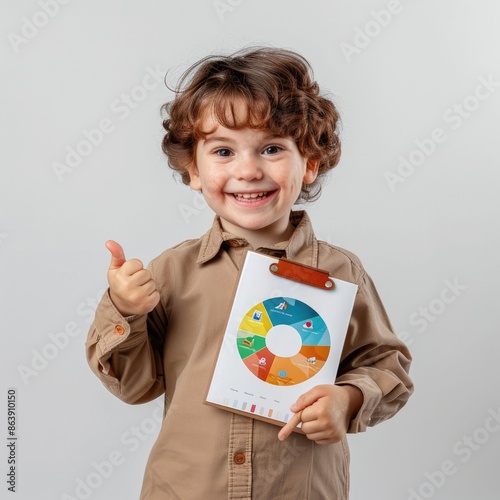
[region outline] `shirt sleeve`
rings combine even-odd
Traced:
[[[144,403],[155,399],[164,392],[164,376],[162,358],[163,339],[165,334],[167,321],[160,303],[150,314],[123,317],[115,307],[110,298],[108,290],[104,295],[96,311],[95,317],[88,334],[86,345],[87,360],[92,370],[110,392],[125,402],[132,404]]]
[[[395,335],[380,298],[370,277],[364,272],[360,281],[346,338],[340,364],[336,383],[340,385],[348,384],[358,387],[363,394],[364,399],[361,409],[351,422],[347,432],[354,433],[365,431],[368,426],[372,426],[393,416],[405,405],[413,390],[413,384],[409,376],[411,356],[405,344]]]

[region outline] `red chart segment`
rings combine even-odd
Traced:
[[[275,355],[268,350],[266,346],[258,351],[244,359],[244,363],[250,371],[260,379],[264,381],[267,381],[269,374],[269,372],[273,364],[275,357]]]

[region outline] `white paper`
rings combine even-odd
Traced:
[[[206,401],[232,411],[240,412],[281,425],[293,416],[289,409],[299,396],[319,384],[334,383],[357,289],[357,285],[331,277],[334,282],[334,290],[325,290],[273,275],[269,270],[270,264],[275,263],[278,259],[249,251],[245,261]]]

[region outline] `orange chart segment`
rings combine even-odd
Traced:
[[[330,346],[313,346],[303,345],[300,352],[309,363],[312,363],[321,361],[325,362],[327,360],[330,350]]]
[[[324,365],[325,361],[321,360],[313,362],[310,361],[300,353],[290,358],[280,358],[276,357],[267,379],[267,382],[277,385],[294,385],[309,379],[320,371]]]

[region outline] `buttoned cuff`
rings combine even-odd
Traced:
[[[370,378],[366,376],[362,376],[355,374],[344,374],[335,381],[336,385],[351,385],[358,388],[363,393],[363,402],[361,407],[356,416],[351,421],[347,431],[349,433],[354,433],[363,432],[372,424],[371,419],[374,412],[377,408],[383,396],[382,392],[378,385]]]
[[[147,335],[146,320],[147,322],[147,315],[136,315],[125,317],[116,309],[110,297],[108,289],[103,296],[96,311],[94,325],[93,339],[96,343],[97,353],[100,360],[107,359],[113,351],[132,347],[142,342]],[[130,332],[134,332],[132,336]]]

